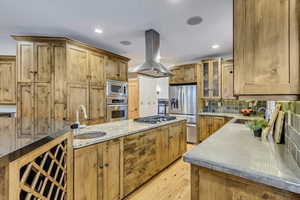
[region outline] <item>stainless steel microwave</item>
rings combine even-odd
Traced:
[[[106,90],[107,96],[128,96],[128,83],[126,82],[110,80],[107,81],[107,86]]]

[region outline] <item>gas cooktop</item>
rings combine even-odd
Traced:
[[[155,124],[167,121],[174,120],[177,118],[174,116],[163,116],[157,115],[155,116],[151,116],[142,118],[138,118],[134,119],[135,122],[146,123],[151,124]]]

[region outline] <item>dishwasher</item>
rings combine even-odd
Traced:
[[[188,123],[187,126],[187,143],[193,144],[197,144],[198,143],[197,138],[197,129],[196,124]]]

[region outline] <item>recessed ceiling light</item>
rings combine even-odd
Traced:
[[[200,16],[195,16],[193,17],[192,17],[187,20],[187,24],[190,25],[196,25],[200,24],[203,20]]]
[[[129,41],[121,41],[120,44],[127,46],[131,45],[132,43]]]
[[[102,34],[103,32],[104,31],[98,28],[97,27],[94,31],[95,33]]]
[[[211,46],[211,48],[216,49],[220,48],[220,45],[216,44],[215,44]]]

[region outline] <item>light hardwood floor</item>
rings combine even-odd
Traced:
[[[190,164],[183,162],[182,158],[175,162],[170,166],[154,177],[126,198],[124,200],[191,200],[190,193]],[[187,148],[189,152],[194,146],[189,144]]]

